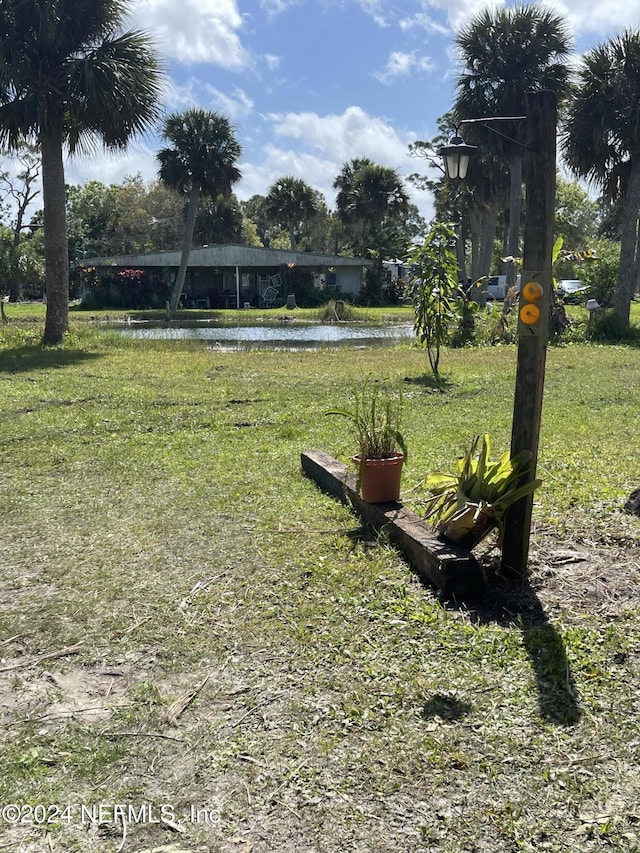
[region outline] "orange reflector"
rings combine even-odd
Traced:
[[[540,320],[541,313],[539,308],[537,305],[528,303],[522,306],[519,313],[519,316],[522,322],[527,325],[533,325]]]
[[[522,295],[525,300],[530,301],[536,301],[542,298],[543,294],[543,290],[541,285],[535,281],[527,282],[522,289]]]

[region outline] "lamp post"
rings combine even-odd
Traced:
[[[448,144],[439,149],[439,153],[443,158],[446,175],[452,181],[457,183],[465,179],[467,172],[470,158],[477,150],[477,146],[474,146],[466,144],[456,129],[455,135],[450,139]]]
[[[466,178],[470,157],[477,151],[477,147],[466,144],[456,129],[455,133],[447,145],[440,148],[439,153],[443,158],[445,173],[454,186],[458,185]],[[466,259],[465,254],[464,217],[461,216],[458,228],[456,249],[459,269],[458,276],[465,288],[467,284]]]
[[[531,454],[531,463],[521,482],[526,483],[535,480],[540,433],[552,282],[553,229],[556,169],[557,97],[549,91],[539,91],[526,94],[526,119],[527,143],[525,147],[524,178],[526,193],[526,214],[523,249],[522,283],[518,314],[518,352],[511,441],[511,456],[525,450]],[[526,570],[528,559],[533,501],[532,493],[517,502],[509,509],[505,518],[501,563],[503,574],[522,576]],[[448,175],[447,159],[451,158],[452,174],[460,179],[468,164],[468,153],[460,147],[459,137],[454,137],[450,145],[441,149]]]

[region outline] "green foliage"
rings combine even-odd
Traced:
[[[357,488],[359,489],[362,472],[366,459],[382,459],[391,458],[401,451],[408,462],[408,453],[405,440],[400,430],[402,417],[402,405],[403,401],[401,392],[394,394],[390,388],[379,382],[364,382],[360,388],[352,390],[353,405],[351,409],[338,409],[327,411],[325,415],[335,415],[348,419],[352,426],[358,449],[359,464]]]
[[[427,350],[431,368],[435,377],[439,377],[439,367],[441,348],[449,341],[449,326],[453,311],[453,299],[458,286],[457,280],[456,235],[452,227],[442,223],[433,223],[422,244],[409,253],[409,263],[414,271],[409,284],[409,293],[414,309],[414,328],[419,341]]]
[[[342,300],[334,300],[332,299],[320,308],[316,318],[322,322],[330,322],[356,320],[358,316],[356,309]]]
[[[80,288],[82,293],[82,308],[97,310],[110,307],[136,310],[152,308],[164,308],[169,297],[170,287],[163,275],[149,271],[132,269],[128,269],[98,277],[94,268],[85,268],[82,272]]]
[[[588,296],[596,299],[601,306],[606,308],[611,306],[616,286],[619,264],[620,244],[602,238],[592,243],[593,257],[581,259],[577,265],[578,277],[589,287]]]
[[[588,323],[585,336],[587,340],[594,342],[605,343],[625,342],[640,345],[640,329],[628,325],[623,321],[610,308],[600,312],[594,312]]]
[[[407,294],[407,282],[403,277],[398,277],[392,280],[390,279],[383,283],[383,297],[386,305],[399,305],[405,298]]]
[[[243,222],[240,204],[234,193],[227,195],[218,195],[214,198],[205,198],[199,205],[194,231],[194,245],[204,245],[230,243],[242,244],[243,234]]]
[[[501,525],[505,512],[514,503],[532,492],[541,484],[541,479],[522,483],[530,468],[531,452],[525,450],[513,457],[507,450],[497,462],[491,462],[489,434],[475,436],[470,447],[458,460],[456,474],[430,473],[425,480],[426,489],[433,495],[426,505],[425,517],[451,538],[466,537],[469,545],[468,537],[474,538],[471,529],[475,523],[481,519],[489,518],[493,524]],[[480,531],[483,535],[489,528],[484,526]]]
[[[453,347],[459,347],[471,345],[476,342],[477,319],[485,309],[471,297],[471,287],[465,291],[458,288],[453,304],[453,311],[457,321],[456,325],[450,336],[449,344]]]
[[[322,306],[326,303],[328,295],[327,290],[320,290],[315,284],[313,273],[309,270],[302,269],[296,266],[292,269],[286,269],[285,277],[288,281],[289,289],[295,296],[297,306],[301,308],[314,308]],[[336,298],[340,298],[339,288],[332,288],[331,292]]]
[[[266,199],[267,214],[280,226],[287,229],[289,234],[291,252],[296,250],[301,228],[305,222],[313,218],[317,212],[317,197],[313,189],[304,181],[289,175],[279,179],[272,184],[268,191]]]
[[[598,203],[578,183],[567,180],[558,175],[556,181],[554,232],[557,237],[562,237],[565,250],[571,251],[580,250],[583,246],[591,245],[596,236],[596,227],[598,215]],[[574,278],[573,269],[558,270],[558,278]]]

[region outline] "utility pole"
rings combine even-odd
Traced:
[[[556,171],[557,97],[550,91],[528,93],[526,100],[527,130],[527,149],[524,159],[524,177],[526,193],[526,214],[518,323],[518,350],[511,444],[512,457],[526,448],[532,455],[531,467],[521,482],[535,480],[540,432],[552,283],[552,261]],[[523,576],[527,568],[533,501],[533,494],[529,494],[511,507],[505,517],[501,566],[504,574]]]

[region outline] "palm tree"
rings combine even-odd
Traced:
[[[638,219],[640,212],[640,32],[626,31],[619,36],[585,53],[573,96],[568,105],[564,125],[564,151],[567,162],[574,172],[602,186],[606,198],[613,200],[622,199],[622,213],[620,259],[613,301],[614,313],[628,326],[636,278],[636,250],[638,238]]]
[[[526,92],[550,89],[560,97],[567,93],[569,70],[565,61],[570,49],[570,40],[564,20],[538,4],[508,8],[488,9],[480,13],[456,34],[455,41],[465,67],[457,83],[458,92],[454,110],[459,119],[519,116],[524,114]],[[485,131],[474,125],[469,137],[500,157],[508,159],[510,175],[508,255],[519,256],[519,241],[522,200],[523,132],[525,123],[521,122],[501,122],[496,128],[500,133]],[[511,284],[515,279],[515,271],[511,264],[508,270]]]
[[[65,145],[70,153],[92,150],[98,141],[111,149],[124,149],[133,136],[144,131],[157,120],[161,71],[150,40],[139,30],[121,31],[128,8],[127,0],[2,0],[0,7],[0,145],[15,150],[24,140],[39,144],[42,162],[47,308],[43,342],[50,344],[59,343],[68,327],[69,268],[65,211],[65,184],[63,154]]]
[[[397,221],[406,217],[409,211],[409,199],[402,180],[395,169],[376,164],[367,158],[354,158],[344,166],[332,185],[338,190],[336,201],[338,215],[343,224],[354,229],[358,251],[362,252],[380,230],[385,221]]]
[[[164,123],[163,136],[172,146],[158,151],[159,175],[162,182],[187,197],[188,203],[180,265],[171,296],[169,309],[172,313],[177,309],[184,285],[200,197],[204,195],[213,198],[230,195],[232,187],[242,176],[235,164],[242,150],[229,119],[215,112],[194,108],[184,112],[170,115]]]
[[[316,194],[312,188],[302,180],[291,176],[286,176],[279,179],[269,188],[266,198],[268,215],[278,222],[282,227],[288,228],[290,240],[290,247],[292,251],[296,251],[296,232],[302,224],[317,214]]]
[[[408,241],[405,229],[398,229],[398,224],[404,224],[410,212],[409,198],[401,178],[395,169],[376,164],[367,158],[354,158],[343,166],[333,185],[337,190],[336,203],[339,220],[353,233],[355,251],[363,255],[368,254],[374,258],[376,264],[367,274],[368,297],[373,304],[379,304],[382,300],[383,259],[392,251],[394,256],[404,253]]]

